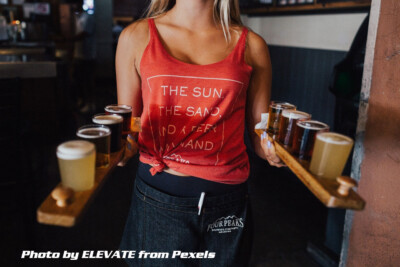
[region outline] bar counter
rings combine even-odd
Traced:
[[[4,43],[0,45],[0,79],[21,78],[43,78],[56,77],[57,73],[56,69],[57,63],[50,51],[54,49],[53,45],[50,43],[22,42],[17,43]]]

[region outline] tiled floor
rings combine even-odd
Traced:
[[[62,134],[49,143],[46,139],[37,138],[37,142],[30,144],[28,179],[21,188],[15,188],[7,193],[11,196],[20,196],[22,201],[16,201],[15,205],[2,208],[2,213],[6,215],[1,217],[0,224],[5,233],[2,243],[6,257],[1,257],[0,266],[13,266],[17,257],[19,265],[30,266],[125,266],[124,262],[113,260],[68,261],[20,260],[21,250],[53,251],[112,250],[117,249],[123,229],[129,206],[137,159],[133,158],[125,168],[117,168],[98,195],[79,224],[71,229],[44,225],[36,223],[35,211],[46,196],[59,181],[55,151],[57,144],[73,137],[76,127],[90,121],[90,114],[83,115],[76,112],[67,112],[62,114],[64,123],[61,130]],[[298,266],[307,267],[318,266],[306,251],[307,243],[311,242],[319,244],[323,242],[325,230],[326,210],[312,194],[285,168],[279,169],[273,168],[249,152],[252,165],[252,175],[249,180],[249,189],[253,214],[254,234],[251,266]],[[99,106],[116,101],[111,92],[110,97],[99,100]]]

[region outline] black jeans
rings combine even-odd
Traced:
[[[199,198],[177,197],[166,194],[146,184],[137,176],[136,178],[130,211],[120,247],[121,250],[136,250],[136,258],[126,260],[130,266],[235,266],[248,266],[251,247],[251,226],[248,201],[247,190],[243,189],[219,196],[205,197],[202,212],[198,215],[198,206]],[[186,258],[179,256],[172,257],[176,251],[187,252]],[[147,254],[146,259],[144,252],[139,259],[140,251],[146,251],[154,255]],[[160,256],[165,258],[151,259],[151,256],[155,257]],[[154,252],[165,252],[158,255]],[[192,257],[207,257],[206,259]]]

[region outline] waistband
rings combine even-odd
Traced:
[[[202,192],[205,192],[207,196],[217,196],[222,195],[236,191],[241,190],[247,191],[247,186],[246,182],[241,184],[235,184],[235,185],[219,183],[192,176],[178,176],[164,172],[156,173],[153,177],[150,172],[151,166],[145,163],[139,162],[137,177],[150,186],[155,188],[162,192],[172,196],[185,197],[191,197],[198,198]]]
[[[173,206],[178,210],[185,210],[187,211],[194,210],[197,214],[199,202],[199,196],[193,197],[182,197],[172,196],[156,189],[150,186],[140,179],[136,179],[135,184],[136,190],[143,196],[143,200],[149,201],[158,206],[161,206],[165,208]],[[223,195],[215,196],[208,196],[206,195],[202,204],[202,207],[210,212],[221,209],[234,207],[238,205],[243,205],[247,198],[247,188],[242,188]]]

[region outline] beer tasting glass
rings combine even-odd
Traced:
[[[283,110],[281,117],[279,131],[279,142],[283,144],[283,145],[287,147],[291,147],[292,145],[294,130],[296,126],[297,121],[302,120],[309,120],[311,119],[311,115],[307,113],[295,110]]]
[[[318,133],[316,137],[313,153],[310,166],[310,171],[314,174],[318,176],[323,178],[334,179],[341,175],[350,153],[353,146],[353,140],[349,137],[337,133],[329,132],[324,132],[322,133]]]
[[[119,151],[122,147],[122,128],[123,120],[122,116],[115,114],[109,114],[101,113],[95,115],[92,120],[93,122],[94,123],[102,125],[109,127],[111,131],[110,144],[110,152],[115,152]]]
[[[125,136],[131,132],[131,123],[132,111],[132,107],[128,105],[122,105],[112,104],[114,105],[109,105],[105,107],[105,112],[108,114],[115,114],[119,115],[123,117],[122,135]]]
[[[141,132],[141,117],[132,117],[131,120],[131,131],[134,132]]]
[[[296,106],[286,102],[276,102],[272,101],[269,107],[269,117],[267,127],[267,132],[273,135],[277,135],[279,132],[279,125],[282,111],[288,109],[295,110]]]
[[[110,162],[110,140],[111,132],[110,128],[103,125],[99,125],[91,124],[92,125],[87,125],[80,127],[76,133],[77,137],[84,140],[91,142],[95,144],[96,152],[96,167],[101,168],[109,167],[108,166]]]
[[[329,126],[326,124],[318,121],[312,120],[306,120],[304,121],[297,121],[296,125],[298,126],[295,129],[293,138],[292,151],[299,159],[304,160],[310,160],[313,150],[314,143],[315,141],[315,137],[318,132],[325,131],[329,131]]]
[[[68,141],[61,144],[57,147],[57,155],[62,185],[70,188],[76,191],[82,191],[90,189],[93,187],[95,178],[95,145],[90,142],[82,140],[74,140],[72,141]]]

